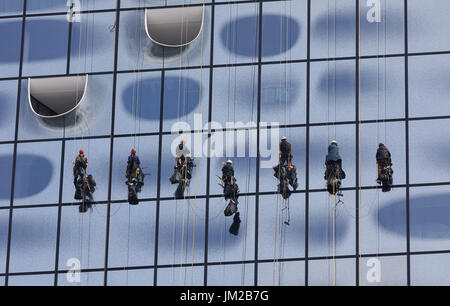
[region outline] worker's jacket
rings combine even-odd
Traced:
[[[328,146],[328,153],[326,157],[326,162],[331,161],[335,161],[342,160],[342,159],[339,153],[339,149],[337,145],[333,143]]]
[[[377,150],[376,157],[377,160],[386,159],[390,160],[391,156],[391,155],[388,149],[384,146],[380,146]]]
[[[139,157],[133,154],[131,154],[128,158],[127,166],[127,170],[130,174],[132,171],[132,170],[140,167],[140,162]]]
[[[222,174],[223,174],[222,176],[225,180],[225,178],[234,176],[234,168],[231,166],[227,164],[223,166],[222,170]]]
[[[292,153],[292,151],[291,144],[289,142],[285,141],[281,141],[279,145],[279,148],[282,155],[287,155]]]
[[[81,155],[78,155],[75,161],[74,169],[76,169],[76,171],[80,171],[81,173],[81,169],[84,169],[84,171],[87,167],[87,158],[83,155],[79,154]]]
[[[185,145],[181,144],[179,144],[176,149],[176,157],[178,157],[178,158],[182,156],[186,157],[190,154],[190,150]]]

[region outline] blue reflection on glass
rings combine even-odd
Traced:
[[[10,269],[12,272],[35,271],[44,271],[53,270],[55,265],[57,223],[58,207],[48,207],[46,208],[38,208],[16,209],[13,214],[11,238],[11,256]]]
[[[160,103],[161,81],[161,77],[144,78],[137,76],[135,80],[125,87],[122,94],[122,101],[126,111],[133,117],[130,119],[129,124],[134,124],[131,120],[137,117],[142,119],[159,121],[160,117]],[[175,99],[174,95],[181,91],[180,95],[184,95],[185,89],[192,86],[185,85],[186,82],[193,83],[197,83],[190,79],[186,80],[182,79],[177,79],[173,77],[165,78],[165,81],[168,85],[177,86],[176,92],[174,93],[169,90],[168,94],[172,94],[172,96],[167,97],[168,109],[171,110],[177,109],[178,95]],[[189,112],[193,110],[198,102],[198,92],[197,94],[197,100],[193,101],[194,98],[189,98],[187,107]],[[168,114],[167,117],[169,117],[175,114]],[[181,84],[179,88],[177,85]]]
[[[7,140],[14,140],[15,125],[17,102],[17,81],[5,81],[0,83],[0,141]]]
[[[264,14],[262,18],[263,37],[262,38],[262,56],[271,56],[284,53],[295,45],[299,38],[300,34],[300,26],[296,20],[288,16],[273,14]]]
[[[53,165],[48,159],[42,156],[31,154],[17,154],[16,177],[16,182],[14,196],[16,198],[23,198],[35,195],[39,193],[46,188],[49,184],[53,174]],[[12,155],[4,155],[0,157],[0,166],[8,172],[11,167],[13,158]],[[4,184],[0,184],[0,199],[9,199],[11,191],[10,183],[6,183]]]
[[[69,24],[65,18],[60,16],[54,17],[47,17],[43,19],[36,17],[31,17],[26,20],[26,29],[24,51],[24,75],[30,75],[57,73],[65,73],[68,42],[68,34]]]
[[[2,0],[0,4],[0,15],[11,15],[22,14],[23,12],[23,0]]]
[[[189,114],[195,110],[199,106],[200,85],[197,81],[190,78],[170,76],[165,78],[164,83],[164,111],[163,113],[164,119],[175,119],[181,116]],[[148,114],[152,120],[159,120],[159,113],[157,114]]]
[[[3,210],[1,211],[0,212],[0,263],[0,273],[4,273],[5,272],[6,264],[6,255],[8,237],[9,221],[9,210]],[[2,284],[0,281],[0,286],[2,286]]]
[[[20,198],[22,198],[37,194],[43,190],[48,186],[53,175],[53,166],[50,160],[43,156],[28,154],[18,154],[16,164],[16,182],[14,196]]]

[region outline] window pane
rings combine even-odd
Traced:
[[[0,84],[0,141],[4,141],[13,140],[15,135],[15,123],[17,103],[17,81],[2,81]]]
[[[113,27],[115,23],[115,13],[95,13],[93,14],[83,14],[79,22],[74,22],[72,26],[71,61],[71,73],[78,73],[102,71],[113,71],[114,55],[115,32]]]
[[[434,55],[432,56],[423,56],[411,57],[409,61],[409,115],[412,117],[437,116],[450,115],[450,106],[448,102],[448,98],[450,91],[448,84],[448,73],[450,69],[450,55]]]
[[[212,265],[208,266],[208,286],[237,286],[241,285],[246,286],[254,286],[254,264],[233,264],[231,265]]]
[[[15,209],[13,213],[11,240],[10,268],[10,272],[22,272],[45,271],[54,270],[55,265],[57,222],[58,209],[54,207],[46,208],[35,208]]]
[[[199,286],[203,285],[203,280],[204,270],[203,266],[193,266],[195,267],[187,266],[182,267],[166,268],[159,268],[157,272],[158,272],[158,281],[157,286]]]
[[[258,253],[258,258],[275,260],[289,258],[299,258],[305,256],[304,250],[305,244],[305,219],[304,194],[292,194],[287,203],[282,199],[281,195],[270,195],[260,196],[259,207],[259,223],[258,244],[259,248]]]
[[[288,61],[306,58],[307,18],[307,1],[303,0],[295,1],[267,2],[263,4],[262,31],[263,32],[262,45],[262,54],[264,61],[273,60],[281,60]]]
[[[111,221],[108,263],[108,267],[147,266],[154,265],[155,232],[156,210],[156,202],[142,202],[136,206],[132,206],[127,203],[116,205],[112,208]]]
[[[15,178],[14,205],[27,205],[48,204],[57,203],[59,195],[61,155],[61,142],[48,142],[46,143],[23,143],[18,145],[17,154]]]
[[[13,145],[0,145],[0,168],[4,170],[4,175],[0,179],[0,206],[10,206],[11,186],[12,175],[13,157]]]
[[[67,141],[66,144],[64,164],[65,166],[63,192],[63,203],[73,203],[77,206],[80,202],[78,200],[74,200],[75,186],[74,188],[73,166],[72,162],[74,161],[80,149],[84,149],[85,154],[88,158],[88,164],[87,173],[92,175],[97,184],[94,195],[94,201],[105,201],[108,199],[109,165],[110,141],[109,139],[95,139],[91,140],[81,139],[82,140]]]
[[[107,214],[107,209],[106,205],[98,205],[93,207],[93,209],[84,214],[80,214],[77,205],[63,207],[61,215],[60,247],[59,254],[59,270],[65,270],[74,269],[69,260],[74,259],[79,260],[81,269],[103,268],[105,261],[106,218]],[[118,210],[118,205],[111,206],[111,215]]]
[[[355,210],[355,191],[344,191],[343,203],[336,204],[338,200],[332,197],[326,192],[315,192],[310,194],[309,209],[309,230],[308,234],[309,242],[309,257],[341,255],[351,255],[355,253],[355,222],[356,217]]]
[[[308,264],[309,266],[309,282],[308,282],[310,286],[331,286],[335,285],[342,286],[354,286],[356,282],[355,279],[356,275],[355,270],[355,258],[349,259],[321,260],[310,260]]]
[[[0,225],[1,223],[0,232],[0,273],[5,273],[6,264],[7,250],[8,237],[9,221],[9,210],[0,210]],[[1,282],[0,280],[0,285],[2,285]]]
[[[361,23],[360,28],[361,33],[360,38],[360,50],[362,55],[400,54],[404,52],[404,0],[382,0],[374,2],[373,1],[369,2],[364,0],[360,0],[361,13],[360,18]],[[370,23],[368,16],[374,18],[374,11],[377,7],[373,4],[378,2],[379,8],[379,22],[370,18],[371,22]]]
[[[417,0],[408,1],[408,35],[409,51],[412,52],[435,51],[448,51],[450,48],[450,41],[448,38],[450,35],[450,22],[448,17],[450,14],[450,2],[445,0],[434,0],[427,5],[424,5],[423,1]]]
[[[279,65],[264,65],[262,69],[261,108],[261,121],[272,122],[277,122],[281,125],[298,124],[304,124],[306,120],[306,66],[303,62],[299,64]]]
[[[305,282],[305,261],[299,261],[291,262],[289,261],[285,262],[279,262],[268,263],[260,263],[258,267],[258,286],[304,286]]]
[[[411,189],[410,213],[411,243],[411,251],[450,250],[450,242],[449,219],[445,217],[450,213],[450,209],[446,203],[449,195],[442,187],[420,187]]]
[[[355,61],[328,61],[326,62],[313,62],[311,65],[311,85],[310,118],[311,122],[327,122],[350,121],[356,120],[356,115],[355,92],[356,88],[355,75]]]
[[[233,222],[233,217],[224,217],[224,210],[227,204],[222,198],[211,198],[209,203],[208,246],[208,258],[209,262],[224,262],[250,260],[254,259],[255,217],[255,197],[240,196],[239,201],[238,209],[241,221],[239,228],[239,233],[236,237],[228,232]],[[222,267],[213,268],[215,274],[223,269],[228,269],[226,265]]]
[[[23,74],[27,76],[31,76],[55,74],[65,74],[67,62],[68,34],[69,24],[64,16],[48,16],[46,17],[27,17],[25,38]]]
[[[174,264],[178,265],[183,264],[202,263],[204,259],[205,233],[204,221],[205,219],[205,199],[200,199],[161,201],[160,206],[159,233],[158,264]]]
[[[136,73],[118,74],[115,110],[115,134],[121,134],[152,133],[159,132],[159,126],[161,98],[161,72],[152,72],[148,73]]]
[[[152,269],[147,269],[143,270],[139,269],[139,270],[115,271],[108,271],[108,286],[153,286],[154,270]]]
[[[215,7],[214,60],[215,64],[226,64],[248,62],[256,62],[258,59],[258,27],[259,13],[258,4],[236,4],[232,5],[220,5]]]
[[[321,58],[355,56],[355,45],[356,33],[355,29],[356,19],[355,14],[356,10],[354,1],[337,1],[319,0],[311,2],[311,58]]]
[[[0,4],[0,16],[11,15],[19,15],[23,13],[23,0],[3,0]]]
[[[361,253],[366,254],[394,253],[399,252],[406,252],[406,190],[403,188],[393,188],[390,192],[384,193],[379,190],[365,190],[361,192],[360,204],[361,210],[361,218],[359,219],[360,229],[360,245]],[[352,214],[357,217],[356,211]]]
[[[2,43],[2,47],[0,50],[0,77],[4,78],[7,77],[14,77],[18,76],[19,72],[20,56],[21,45],[22,27],[22,18],[15,18],[13,19],[8,19],[0,20],[0,41],[9,43]]]
[[[407,260],[406,256],[396,256],[394,257],[378,257],[362,258],[361,269],[362,267],[362,278],[360,284],[363,286],[407,286]],[[380,267],[379,274],[380,279],[376,279],[377,274],[374,274],[376,270],[376,267]]]
[[[59,274],[58,281],[58,286],[103,286],[104,282],[104,272],[82,272],[80,276],[80,282],[70,282],[67,278],[67,274],[63,273]]]
[[[141,163],[141,167],[144,174],[144,185],[141,192],[137,195],[139,199],[145,199],[156,198],[158,173],[158,154],[159,136],[140,136],[142,137],[124,138],[115,138],[114,142],[114,146],[118,150],[114,150],[112,187],[112,200],[122,200],[127,201],[128,197],[128,187],[125,183],[126,180],[125,175],[128,157],[132,148],[136,149]]]
[[[442,129],[449,124],[450,120],[420,120],[420,121],[410,121],[410,141],[409,145],[410,163],[410,183],[420,183],[443,182],[449,181],[447,169],[443,165],[447,164],[448,151],[449,149],[447,145],[450,135],[447,133],[442,133]],[[423,171],[426,164],[427,171]],[[440,136],[437,140],[436,135]]]
[[[14,276],[9,276],[8,283],[9,286],[53,286],[54,282],[54,274],[46,274],[44,275],[36,275]]]
[[[411,256],[411,284],[417,286],[446,286],[450,285],[450,268],[448,264],[447,264],[450,259],[450,254],[433,254],[431,255],[415,255]]]

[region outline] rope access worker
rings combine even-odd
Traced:
[[[328,153],[326,156],[326,160],[325,164],[328,166],[332,166],[337,165],[339,166],[339,179],[345,179],[346,176],[344,171],[342,168],[342,159],[339,153],[339,149],[338,144],[336,140],[333,140],[329,146],[328,147]],[[329,175],[328,168],[327,166],[327,170],[325,174],[325,180],[327,180]]]
[[[175,168],[177,168],[180,166],[184,165],[186,162],[186,158],[190,153],[190,151],[186,145],[184,140],[181,140],[180,144],[176,147],[176,161]]]
[[[222,178],[223,182],[227,183],[231,182],[231,181],[234,176],[234,169],[232,164],[233,164],[231,160],[228,160],[224,166],[222,168]]]
[[[176,150],[176,161],[174,167],[174,172],[170,179],[172,184],[179,183],[181,179],[187,178],[189,181],[191,178],[191,170],[194,165],[191,158],[189,157],[190,151],[186,145],[184,140],[180,140],[182,141],[177,145]]]
[[[136,150],[134,149],[135,148],[131,149],[130,155],[128,158],[127,165],[126,176],[129,182],[131,180],[133,173],[133,171],[136,171],[136,169],[140,168],[140,162],[139,158],[136,154]]]
[[[74,164],[73,170],[74,180],[74,184],[77,189],[77,182],[79,178],[83,178],[83,177],[86,173],[87,163],[88,165],[88,158],[84,155],[84,151],[82,148],[79,152],[79,154],[76,158]]]
[[[283,136],[279,145],[280,155],[279,153],[280,159],[280,165],[283,167],[286,161],[288,166],[289,166],[292,160],[292,148],[290,143],[288,142],[286,137],[284,136]]]
[[[381,178],[380,177],[382,169],[388,166],[391,167],[392,165],[391,154],[388,148],[382,143],[380,143],[378,148],[377,150],[376,157],[378,168],[378,175],[377,182],[381,182]],[[391,168],[391,173],[392,175],[393,171]]]

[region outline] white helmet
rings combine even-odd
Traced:
[[[229,160],[225,163],[230,164],[234,163],[230,160]]]
[[[287,139],[285,135],[284,137],[283,135],[282,140],[286,140]]]
[[[337,141],[335,140],[334,139],[331,143],[331,144],[335,144],[338,145]]]

